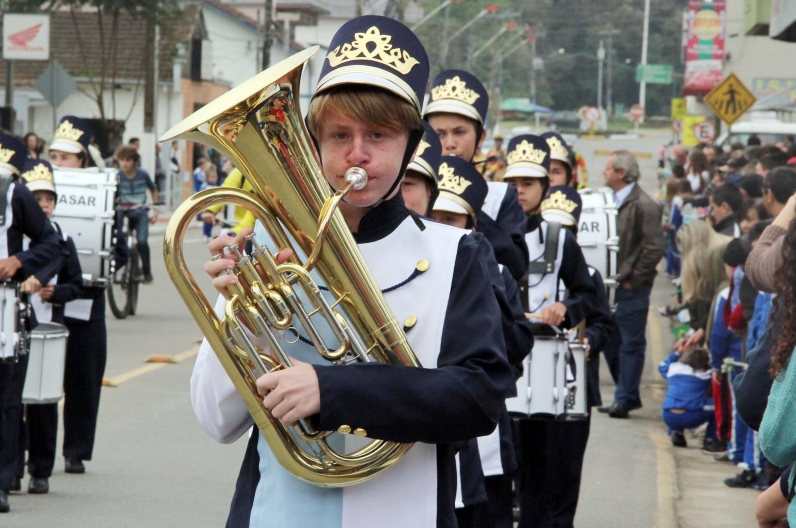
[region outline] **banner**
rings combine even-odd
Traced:
[[[700,0],[689,0],[687,10],[687,22],[684,87],[682,91],[683,95],[704,95],[717,85],[723,80],[722,69],[725,51],[726,25],[726,0],[716,0],[712,2],[704,2]]]
[[[49,15],[11,14],[6,13],[3,17],[3,58],[7,60],[49,60],[50,34],[50,20]]]

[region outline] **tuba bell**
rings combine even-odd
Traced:
[[[349,183],[333,195],[324,177],[299,110],[298,97],[303,66],[317,50],[317,46],[294,55],[264,71],[192,114],[161,137],[160,141],[183,139],[203,143],[223,153],[250,181],[255,193],[224,187],[200,191],[181,204],[169,222],[164,242],[164,256],[168,273],[201,330],[241,396],[255,422],[280,464],[297,478],[316,486],[335,487],[358,483],[384,471],[405,455],[412,445],[365,439],[367,443],[349,454],[340,449],[340,432],[317,431],[307,419],[286,427],[262,405],[255,383],[258,378],[269,371],[291,367],[291,360],[281,344],[302,330],[320,355],[331,364],[342,365],[354,362],[376,362],[419,367],[418,361],[365,262],[336,204],[351,190],[367,185],[367,174],[361,168],[350,168],[345,177]],[[197,214],[217,204],[231,204],[248,209],[263,224],[276,248],[294,248],[294,257],[279,265],[268,247],[251,234],[248,238],[254,249],[245,257],[237,247],[227,248],[241,257],[235,269],[227,272],[237,274],[239,282],[229,287],[223,318],[219,318],[187,268],[182,248],[185,231]],[[316,284],[310,272],[315,270],[325,285]],[[334,339],[321,335],[333,333]]]

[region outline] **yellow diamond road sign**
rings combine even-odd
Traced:
[[[756,101],[754,96],[742,83],[735,74],[731,74],[704,97],[704,101],[713,111],[717,116],[729,126],[739,119],[747,110],[753,106]]]

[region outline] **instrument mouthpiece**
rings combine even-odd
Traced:
[[[364,188],[367,184],[368,180],[368,176],[366,171],[359,167],[351,167],[346,171],[345,176],[346,181],[352,183],[354,190],[360,190]]]

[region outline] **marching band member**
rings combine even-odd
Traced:
[[[453,443],[488,434],[496,427],[507,392],[513,381],[503,348],[499,307],[490,286],[489,273],[477,242],[464,232],[410,215],[399,194],[400,179],[421,139],[420,103],[429,68],[426,53],[417,37],[402,24],[386,17],[362,16],[345,23],[332,39],[306,119],[317,146],[323,170],[333,190],[343,186],[345,171],[355,165],[367,170],[370,182],[363,190],[350,192],[339,208],[377,282],[385,288],[404,283],[384,295],[399,320],[411,315],[408,339],[425,368],[360,363],[339,367],[303,363],[318,354],[300,343],[288,350],[295,367],[263,375],[256,384],[273,416],[286,424],[314,415],[320,431],[357,431],[370,438],[417,443],[398,464],[363,484],[342,488],[320,488],[301,482],[282,468],[260,433],[253,430],[239,478],[227,526],[334,527],[455,527],[454,500],[456,482]],[[192,376],[192,400],[196,415],[210,435],[222,442],[233,442],[253,426],[249,413],[215,355],[203,345]],[[205,268],[220,292],[237,277],[218,273],[235,265],[233,256],[208,262]],[[209,244],[211,254],[218,254],[236,239],[221,236]],[[292,254],[288,250],[278,256],[281,262]],[[419,260],[425,272],[413,272]]]
[[[582,253],[572,233],[565,229],[561,232],[559,223],[548,223],[540,215],[541,202],[549,189],[550,148],[545,139],[534,135],[521,135],[512,139],[509,145],[507,158],[508,164],[504,179],[517,188],[521,206],[528,216],[526,238],[531,258],[526,283],[520,285],[526,311],[539,316],[544,324],[568,328],[576,327],[593,308],[595,289]],[[520,450],[520,527],[551,526],[551,505],[547,492],[545,479],[548,464],[557,462],[549,458],[552,425],[547,420],[521,420],[519,424]],[[560,281],[567,289],[567,298],[561,298],[559,291]]]
[[[573,527],[579,495],[583,463],[590,430],[591,408],[602,404],[599,389],[599,355],[612,333],[616,332],[602,275],[595,267],[587,266],[597,294],[592,308],[586,315],[585,343],[586,342],[586,373],[577,372],[575,376],[586,376],[586,389],[588,416],[584,419],[554,421],[549,423],[547,449],[547,458],[556,462],[554,466],[548,465],[545,480],[547,484],[547,499],[552,517],[552,527]],[[547,222],[557,222],[576,236],[582,207],[581,195],[568,184],[550,187],[549,196],[541,204],[541,216]]]
[[[28,487],[28,494],[43,494],[49,491],[49,478],[52,474],[55,460],[58,423],[58,403],[26,405],[26,419],[28,438],[27,447],[29,452],[28,469],[31,476]],[[76,248],[73,240],[61,232],[57,224],[53,224],[60,235],[62,248],[68,256],[62,264],[56,276],[30,300],[39,323],[48,322],[64,324],[65,303],[78,299],[82,292],[82,273]],[[57,202],[57,197],[51,165],[46,161],[35,159],[26,161],[22,177],[28,188],[32,192],[48,219],[51,219]],[[16,478],[21,479],[23,475],[25,450],[23,445],[19,455]],[[21,488],[20,482],[16,481],[15,488]],[[71,374],[65,371],[65,376]]]
[[[91,460],[95,437],[102,381],[107,358],[107,337],[105,319],[105,288],[85,286],[79,299],[67,303],[65,310],[65,325],[69,331],[67,347],[64,387],[66,396],[63,413],[64,431],[63,454],[65,458],[65,472],[75,474],[85,473],[84,461]],[[50,148],[50,161],[53,166],[65,168],[86,168],[87,150],[92,138],[92,132],[86,121],[73,116],[63,116]]]
[[[28,293],[36,292],[54,276],[50,266],[61,262],[62,254],[57,235],[30,190],[14,181],[21,174],[26,158],[26,149],[17,139],[5,134],[0,134],[0,213],[0,280],[24,281],[22,291]],[[19,427],[22,420],[22,395],[27,368],[28,355],[20,355],[16,363],[0,363],[0,514],[10,511],[8,493],[13,487],[19,447]],[[31,245],[27,250],[23,250],[23,235],[31,239]],[[35,314],[31,314],[30,328],[36,325]],[[25,295],[22,302],[28,302]]]
[[[571,186],[573,179],[572,154],[571,150],[562,136],[555,132],[546,132],[540,135],[548,143],[551,152],[550,169],[549,179],[551,188],[558,186]]]
[[[512,528],[512,476],[517,467],[508,412],[504,407],[498,427],[492,434],[467,443],[459,453],[460,484],[457,499],[457,516],[459,528],[474,527]],[[474,230],[477,226],[478,214],[488,193],[487,184],[476,168],[461,158],[446,155],[439,166],[440,194],[433,206],[432,218],[438,222],[458,228]],[[493,286],[503,315],[503,332],[508,361],[515,371],[515,380],[522,375],[522,362],[533,346],[533,336],[523,310],[516,282],[505,267],[498,266],[489,243],[483,240],[482,245],[492,273]],[[516,386],[506,395],[516,396]],[[479,232],[476,237],[484,237]]]
[[[454,155],[472,163],[486,136],[484,125],[489,104],[489,96],[483,84],[472,74],[459,70],[447,70],[440,73],[432,84],[429,101],[424,111],[424,117],[439,135],[444,155]],[[524,240],[525,217],[517,203],[517,195],[514,189],[501,182],[488,182],[489,193],[478,220],[478,231],[483,233],[493,248],[498,262],[506,266],[517,281],[527,272],[528,250]]]
[[[421,215],[430,216],[433,205],[439,193],[437,172],[439,167],[442,149],[440,141],[435,131],[427,122],[423,121],[425,131],[414,157],[406,169],[401,185],[402,195],[407,209]]]

